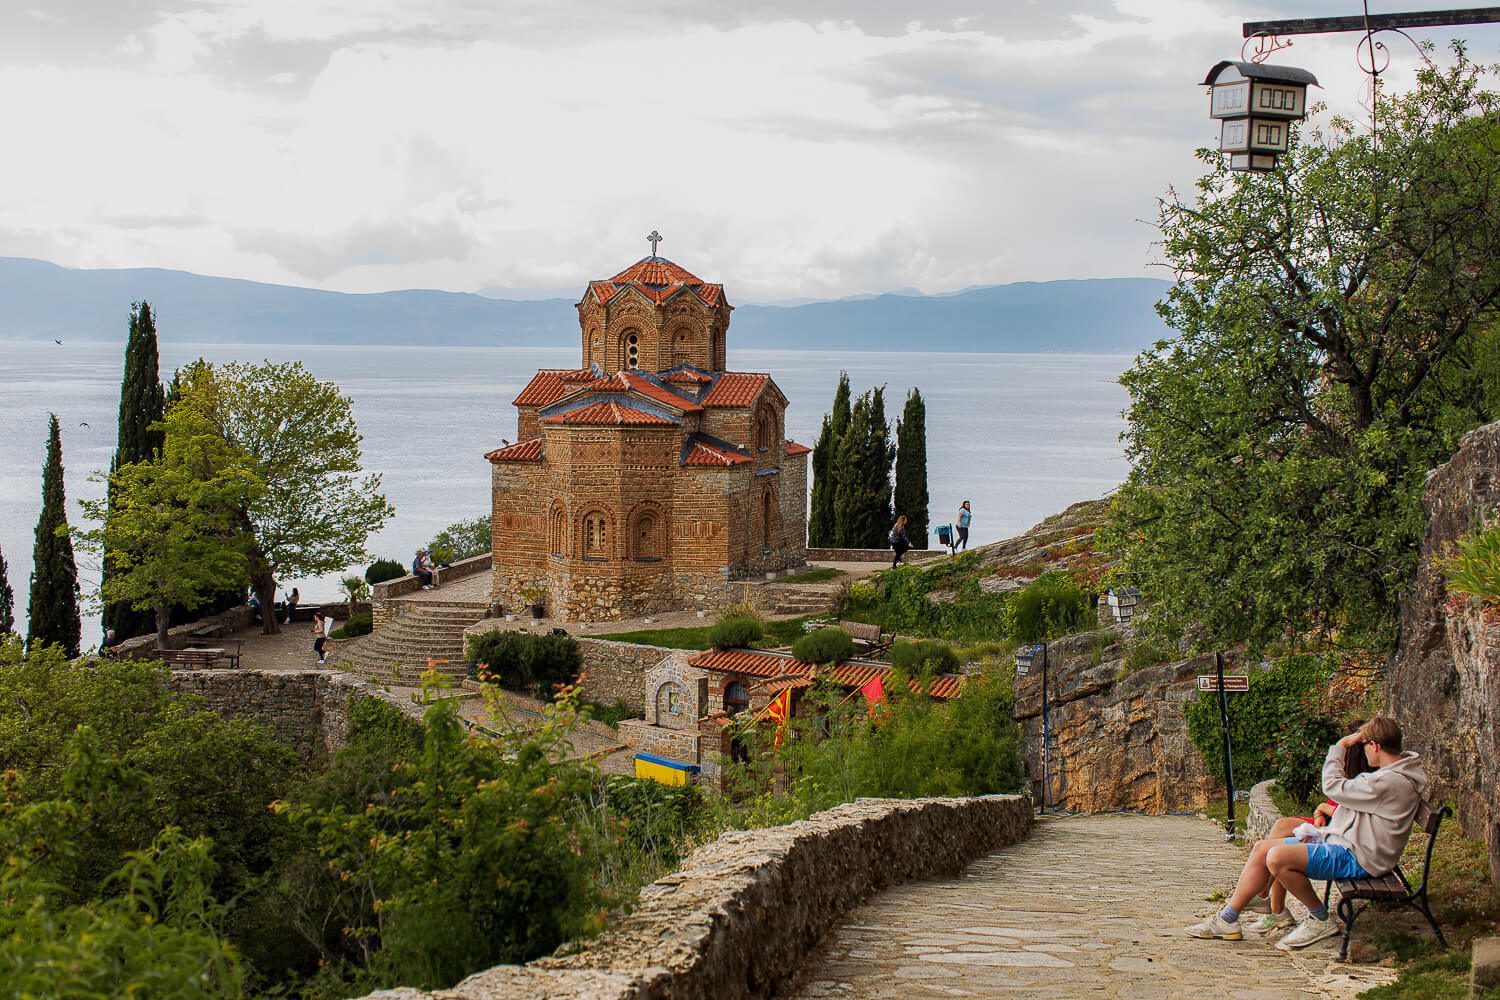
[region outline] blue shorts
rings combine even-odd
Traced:
[[[1284,843],[1303,846],[1307,849],[1307,865],[1304,873],[1310,880],[1329,881],[1368,878],[1369,874],[1362,868],[1351,851],[1343,846],[1324,843],[1305,843],[1289,836]]]

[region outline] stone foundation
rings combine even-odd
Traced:
[[[905,881],[959,875],[971,860],[1023,839],[1032,828],[1031,803],[1017,795],[971,798],[900,800],[861,799],[787,826],[729,833],[692,853],[681,870],[642,889],[636,910],[573,954],[542,959],[525,966],[501,966],[474,975],[437,994],[402,989],[371,995],[389,1000],[535,1000],[733,1000],[773,996],[787,986],[809,952],[846,913],[874,893]]]

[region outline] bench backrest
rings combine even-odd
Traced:
[[[870,642],[879,642],[881,638],[881,629],[880,625],[848,621],[841,621],[838,626],[852,638]]]
[[[1424,831],[1429,838],[1426,846],[1423,869],[1419,892],[1425,891],[1431,867],[1431,859],[1441,821],[1452,812],[1446,804],[1435,810],[1425,801],[1420,801],[1413,824]]]

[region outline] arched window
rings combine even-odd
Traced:
[[[776,434],[776,417],[769,407],[764,406],[757,412],[755,430],[755,445],[762,453],[774,447]]]
[[[565,555],[567,541],[566,536],[567,518],[565,506],[559,501],[554,505],[549,518],[549,533],[548,538],[549,550],[553,555],[560,556]]]
[[[595,511],[585,516],[582,523],[582,555],[586,558],[605,559],[609,554],[608,547],[609,543],[607,517],[602,511]]]
[[[671,721],[679,721],[685,712],[681,686],[668,680],[658,688],[656,695],[656,719],[658,726]]]
[[[762,540],[763,551],[769,552],[773,547],[772,543],[774,530],[775,512],[775,503],[772,491],[768,489],[763,493],[761,514]]]
[[[662,519],[658,511],[648,508],[637,513],[634,518],[631,531],[631,556],[638,559],[660,559],[664,554]]]
[[[732,716],[749,708],[749,696],[745,685],[737,681],[733,681],[726,685],[723,696],[724,710]]]
[[[639,368],[640,358],[640,339],[638,334],[632,331],[623,338],[623,364],[625,368],[634,370]]]

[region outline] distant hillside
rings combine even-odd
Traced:
[[[156,269],[78,270],[30,259],[0,257],[0,339],[123,341],[130,302],[145,298],[157,308],[161,328],[178,341],[200,342],[506,346],[572,345],[577,337],[576,314],[570,299],[498,300],[475,294],[420,290],[349,294]],[[1167,334],[1152,307],[1170,285],[1157,279],[1119,278],[998,285],[935,296],[889,294],[787,306],[741,306],[734,313],[731,342],[738,347],[883,351],[1054,352],[1130,353]]]

